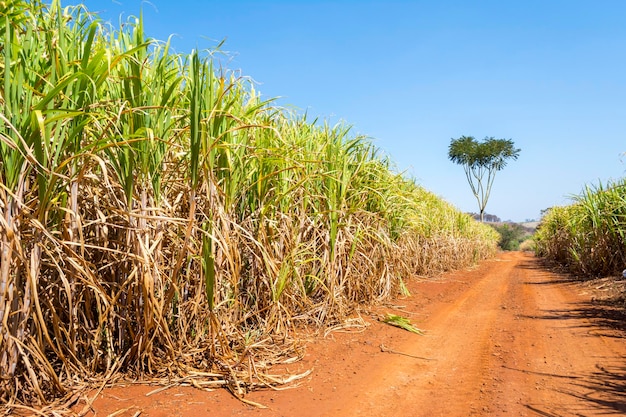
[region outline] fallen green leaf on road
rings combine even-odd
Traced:
[[[391,314],[387,314],[387,315],[382,321],[393,326],[399,327],[408,331],[418,334],[423,335],[423,331],[411,324],[410,320],[404,317],[396,315]]]

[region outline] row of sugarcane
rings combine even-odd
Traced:
[[[298,354],[297,330],[305,326],[340,323],[358,303],[379,301],[397,294],[410,276],[462,267],[494,254],[498,235],[394,171],[390,162],[364,137],[351,135],[349,127],[312,121],[263,101],[248,79],[215,64],[217,50],[179,54],[168,43],[146,38],[141,18],[131,18],[118,29],[106,25],[82,6],[64,8],[59,2],[8,0],[0,2],[0,345],[0,401],[9,406],[43,404],[68,395],[84,381],[108,381],[120,374],[146,378],[166,375],[169,380],[194,376],[228,386],[238,394],[252,386],[277,383],[262,372],[264,366]]]
[[[550,208],[543,217],[539,228],[534,237],[538,254],[567,268],[570,272],[585,277],[597,277],[613,275],[621,275],[626,265],[626,179],[593,186],[586,185],[581,194],[573,198],[572,204]]]

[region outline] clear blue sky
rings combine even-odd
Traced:
[[[353,126],[353,132],[370,136],[376,145],[388,154],[402,172],[463,211],[478,211],[461,167],[448,161],[447,149],[451,139],[463,135],[512,139],[523,152],[497,175],[487,212],[516,221],[538,218],[543,208],[570,203],[569,196],[580,193],[583,187],[626,175],[626,80],[626,1],[619,0],[435,1],[303,1],[129,0],[87,0],[82,3],[113,24],[143,9],[146,34],[163,41],[175,33],[173,44],[178,52],[210,48],[225,39],[223,50],[230,52],[230,58],[221,60],[229,69],[239,69],[259,83],[258,89],[266,98],[281,97],[278,103],[335,122],[344,121]],[[80,2],[62,1],[63,6]]]

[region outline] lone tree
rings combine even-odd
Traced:
[[[484,221],[484,213],[489,197],[496,172],[504,168],[509,159],[517,159],[521,150],[515,148],[512,140],[508,139],[496,139],[492,137],[487,137],[481,142],[477,141],[473,136],[461,136],[460,138],[451,140],[449,147],[448,157],[453,162],[463,166],[468,181],[472,191],[478,202],[480,213],[480,221]],[[486,182],[484,180],[484,175],[487,175]]]

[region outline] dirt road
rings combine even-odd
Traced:
[[[311,344],[303,361],[292,365],[291,372],[313,369],[311,376],[298,387],[284,391],[262,391],[249,394],[247,399],[266,405],[267,409],[253,408],[238,401],[223,390],[204,392],[188,388],[173,388],[149,397],[144,395],[155,387],[131,387],[110,389],[103,392],[94,405],[95,415],[101,416],[120,411],[117,415],[166,416],[261,416],[542,416],[546,417],[626,415],[626,318],[621,311],[592,298],[600,291],[592,286],[575,282],[544,269],[534,257],[520,253],[506,253],[473,269],[446,274],[436,279],[415,281],[409,286],[413,296],[361,315],[370,324],[364,331],[336,332]],[[404,315],[426,332],[420,336],[385,324],[375,319],[387,313]]]

